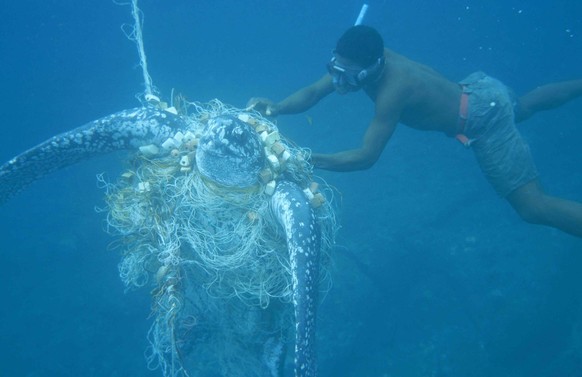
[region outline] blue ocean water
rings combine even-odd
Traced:
[[[524,224],[484,181],[470,152],[445,136],[399,127],[380,160],[370,171],[320,174],[341,192],[340,230],[334,255],[333,288],[320,304],[319,333],[320,376],[582,376],[581,241],[556,230]],[[35,183],[0,209],[0,376],[158,376],[147,369],[144,358],[151,300],[143,291],[125,293],[117,272],[118,255],[107,248],[112,239],[104,232],[104,217],[93,209],[103,205],[103,191],[97,187],[95,175],[104,172],[114,179],[124,167],[124,154],[116,154],[73,166]],[[192,100],[205,101],[215,98],[242,108],[249,97],[260,95],[278,100],[321,76],[338,36],[354,21],[362,4],[358,1],[240,1],[199,2],[180,0],[169,2],[142,0],[146,51],[153,82],[166,97],[173,88]],[[113,112],[138,105],[134,95],[144,90],[135,46],[124,36],[120,25],[132,22],[129,7],[110,2],[24,1],[2,4],[0,31],[0,160],[5,161],[51,136]],[[544,83],[582,77],[582,4],[579,0],[545,1],[396,1],[372,0],[364,22],[379,29],[388,47],[434,68],[455,81],[481,69],[522,93]],[[582,99],[557,109],[540,114],[518,126],[531,147],[545,188],[553,194],[582,201]],[[327,98],[306,114],[279,118],[279,129],[298,143],[324,153],[357,146],[374,109],[362,93]]]

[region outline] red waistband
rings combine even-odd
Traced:
[[[472,141],[465,134],[464,136],[465,127],[468,115],[468,104],[469,94],[463,91],[460,98],[459,113],[457,132],[455,138],[465,146],[469,147]]]

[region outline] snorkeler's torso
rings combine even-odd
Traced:
[[[457,83],[450,81],[429,67],[411,60],[390,50],[385,49],[386,64],[383,75],[378,83],[365,89],[366,93],[376,104],[377,111],[386,106],[385,111],[399,111],[399,121],[407,126],[421,130],[427,130],[440,131],[449,134],[456,134],[461,88]]]

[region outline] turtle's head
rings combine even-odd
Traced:
[[[265,163],[264,148],[259,136],[250,125],[233,116],[225,115],[210,119],[200,139],[196,154],[197,167],[203,176],[215,182],[225,186],[243,188],[255,185],[258,181],[259,172],[263,169]]]

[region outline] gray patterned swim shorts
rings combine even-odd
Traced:
[[[511,95],[507,87],[499,81],[481,72],[475,72],[459,83],[463,88],[463,92],[468,94],[468,109],[463,134],[472,140],[471,145],[481,169],[489,182],[501,197],[505,197],[518,188],[530,182],[538,177],[538,173],[532,158],[529,147],[516,128],[514,120],[514,113]]]

